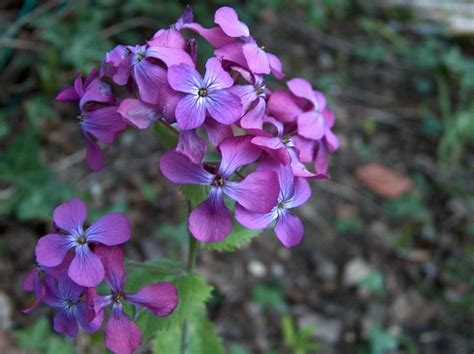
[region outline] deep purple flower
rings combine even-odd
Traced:
[[[123,251],[121,247],[108,247],[97,245],[96,252],[105,266],[105,279],[110,288],[111,292],[109,295],[97,295],[94,300],[94,307],[97,313],[103,316],[105,308],[112,304],[112,311],[108,319],[105,331],[105,342],[108,349],[115,353],[126,354],[134,352],[141,342],[141,333],[139,328],[130,318],[125,312],[123,305],[126,301],[133,305],[145,308],[155,316],[162,317],[170,315],[174,310],[178,303],[178,296],[176,288],[173,284],[166,282],[155,283],[150,285],[145,286],[137,292],[132,294],[125,293],[124,288],[126,279],[125,270],[123,265],[124,257]]]
[[[92,300],[95,292],[93,289],[87,289],[75,283],[64,274],[57,279],[53,278],[49,278],[45,286],[46,290],[46,294],[43,299],[46,304],[58,310],[54,318],[54,328],[57,332],[66,334],[72,337],[76,337],[78,330],[78,322],[85,331],[92,333],[96,332],[101,326],[103,319],[103,313],[95,314],[94,308]]]
[[[131,229],[126,216],[120,213],[110,213],[100,218],[85,230],[83,225],[87,217],[87,210],[85,204],[76,198],[58,206],[54,211],[53,219],[56,226],[67,234],[49,234],[39,239],[36,248],[36,259],[39,265],[50,267],[55,267],[61,263],[69,250],[73,249],[76,253],[68,269],[68,275],[77,284],[88,287],[96,287],[104,278],[104,268],[100,260],[91,249],[92,244],[103,244],[107,246],[119,245],[127,241],[131,235]]]
[[[259,171],[251,173],[240,182],[232,181],[231,177],[239,167],[255,162],[261,154],[261,150],[250,142],[251,137],[241,136],[224,140],[219,146],[222,158],[219,167],[212,172],[205,169],[201,161],[195,163],[187,154],[173,150],[166,153],[160,160],[160,167],[163,174],[173,183],[184,184],[194,184],[210,186],[209,196],[206,200],[193,209],[189,217],[189,228],[194,237],[203,242],[215,242],[223,239],[232,231],[232,218],[229,210],[224,202],[224,194],[250,210],[262,213],[268,212],[276,203],[279,190],[277,175],[272,171]]]
[[[250,211],[237,202],[235,209],[235,216],[238,222],[244,226],[251,229],[264,229],[276,221],[275,226],[275,232],[278,238],[285,247],[292,247],[300,243],[304,233],[303,225],[300,219],[288,210],[299,206],[305,203],[311,195],[311,190],[306,179],[298,177],[294,177],[292,170],[289,166],[271,165],[262,167],[263,170],[267,168],[278,173],[280,188],[280,192],[278,197],[278,201],[270,212],[264,213],[257,213]]]
[[[168,80],[170,85],[174,90],[185,93],[184,97],[177,103],[176,110],[176,118],[179,128],[184,129],[193,129],[200,126],[204,123],[207,112],[214,119],[223,124],[228,125],[233,123],[240,118],[241,112],[241,106],[240,99],[228,90],[233,85],[234,81],[229,74],[222,69],[221,62],[216,58],[210,58],[206,64],[206,73],[203,79],[193,66],[182,64],[170,67],[168,71]]]

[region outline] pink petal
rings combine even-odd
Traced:
[[[228,208],[224,203],[222,192],[219,188],[212,188],[207,199],[191,211],[189,218],[189,230],[195,238],[203,242],[215,242],[223,240],[232,230],[233,221]]]
[[[124,252],[122,247],[118,246],[110,247],[98,244],[95,248],[94,252],[100,259],[104,267],[105,273],[105,278],[108,283],[114,291],[122,291],[124,287],[126,277],[124,265]]]
[[[252,138],[252,143],[261,147],[265,151],[274,159],[280,163],[286,165],[290,163],[291,159],[286,148],[279,137],[255,136],[257,137]]]
[[[180,129],[193,129],[197,128],[203,124],[205,120],[206,114],[206,107],[204,99],[195,95],[188,94],[181,99],[177,104],[175,113],[177,122]]]
[[[199,136],[195,130],[182,130],[179,135],[176,151],[185,155],[195,164],[202,164],[207,148],[207,144],[205,140]]]
[[[81,98],[80,97],[77,93],[74,87],[66,87],[60,91],[56,97],[57,102],[58,101],[65,102],[73,102],[77,101]]]
[[[117,111],[128,123],[137,128],[142,129],[146,129],[159,119],[160,113],[157,107],[147,104],[137,99],[133,99],[127,98],[121,102],[119,107]]]
[[[72,246],[71,239],[67,236],[59,234],[49,234],[44,236],[39,239],[35,249],[36,255],[36,260],[38,264],[48,267],[53,267],[59,265],[63,260],[65,256],[68,251]]]
[[[324,119],[320,113],[312,110],[312,111],[305,112],[299,115],[297,120],[298,126],[298,134],[306,138],[314,140],[319,140],[324,136],[325,130],[325,123]]]
[[[311,189],[307,180],[301,177],[294,178],[292,196],[286,204],[286,208],[294,208],[302,205],[308,201],[311,196]]]
[[[256,106],[249,110],[241,119],[240,123],[243,128],[248,129],[256,129],[261,130],[263,125],[263,120],[265,113],[266,108],[266,104],[265,99],[259,98],[257,102]]]
[[[61,229],[69,232],[73,232],[78,230],[82,230],[82,226],[87,218],[87,209],[85,204],[81,200],[77,199],[72,199],[55,208],[53,215],[53,220],[56,225]]]
[[[87,287],[96,287],[104,278],[105,273],[103,265],[98,256],[91,251],[87,245],[76,247],[76,254],[71,263],[68,272],[68,276],[77,284]]]
[[[291,138],[293,140],[298,151],[298,156],[301,162],[308,163],[308,162],[312,162],[314,158],[314,154],[315,146],[316,142],[313,140],[307,139],[297,135]]]
[[[230,125],[224,125],[218,122],[213,119],[208,118],[205,122],[204,127],[206,131],[209,141],[212,145],[212,146],[216,147],[224,140],[230,138],[234,136],[232,128]]]
[[[97,102],[105,104],[111,104],[114,102],[114,98],[111,87],[107,83],[103,82],[98,79],[95,79],[88,85],[83,96],[81,98],[79,104],[81,110],[84,110],[89,102]]]
[[[295,102],[292,95],[286,92],[280,91],[276,91],[271,94],[267,103],[270,115],[274,117],[283,122],[292,122],[296,120],[296,118],[302,111]]]
[[[118,354],[132,354],[140,345],[142,338],[141,332],[138,326],[125,314],[121,308],[114,308],[107,323],[105,331],[105,343],[107,348],[111,351]]]
[[[223,30],[219,27],[215,27],[208,29],[203,27],[197,23],[188,23],[183,26],[183,29],[188,29],[198,33],[201,36],[213,46],[216,48],[220,48],[226,45],[235,41],[235,39],[226,35]]]
[[[280,216],[275,227],[275,232],[278,238],[282,243],[285,247],[290,248],[295,246],[299,244],[303,238],[304,230],[303,224],[299,218],[291,213],[287,212]]]
[[[201,76],[193,66],[183,64],[179,64],[181,65],[172,66],[168,69],[167,78],[170,85],[174,90],[186,93],[192,94],[196,94],[198,89],[204,86]]]
[[[173,183],[186,184],[195,184],[210,185],[215,176],[208,172],[200,165],[193,163],[186,155],[172,150],[164,154],[160,160],[160,168],[162,173]]]
[[[243,52],[243,43],[233,42],[219,48],[214,51],[214,55],[224,60],[232,62],[241,66],[248,69],[247,60]]]
[[[88,242],[97,242],[109,246],[115,246],[124,243],[130,239],[131,235],[131,227],[127,217],[121,213],[110,213],[105,215],[96,221],[87,229],[85,233]]]
[[[314,103],[315,105],[315,97],[313,89],[311,85],[307,80],[300,78],[295,78],[288,81],[287,85],[289,89],[295,96],[306,99]],[[317,104],[318,103],[316,103],[315,108]]]
[[[239,97],[241,101],[243,112],[241,113],[245,113],[249,108],[252,103],[258,99],[258,97],[255,89],[253,85],[233,85],[229,90],[231,93]]]
[[[325,134],[325,141],[328,148],[330,152],[334,152],[338,149],[340,144],[339,141],[338,137],[329,129],[326,129]]]
[[[127,300],[135,304],[146,308],[156,316],[162,317],[170,315],[174,310],[178,303],[178,294],[176,288],[172,283],[162,282],[145,286],[136,293],[127,295]]]
[[[211,117],[222,124],[229,125],[237,121],[241,117],[242,109],[241,103],[239,98],[227,90],[220,90],[218,91],[209,92],[206,102],[205,106]]]
[[[150,46],[146,51],[146,57],[152,57],[160,60],[164,62],[167,67],[174,65],[184,64],[194,66],[194,62],[187,52],[182,49],[166,47]]]
[[[237,203],[235,207],[235,218],[241,225],[250,229],[264,229],[268,227],[272,222],[275,218],[275,214],[271,212],[267,213],[260,213],[252,212],[244,208],[244,207]]]
[[[157,106],[160,111],[161,111],[161,115],[165,118],[168,123],[172,123],[176,122],[175,112],[177,104],[182,97],[183,97],[182,93],[173,90],[171,87],[167,86],[168,87],[161,87],[159,95],[160,99]]]
[[[315,168],[316,172],[326,174],[328,170],[329,157],[329,153],[325,143],[323,141],[319,141],[321,142],[318,142],[318,147],[317,149],[314,164],[315,162]]]
[[[161,29],[154,34],[152,40],[148,41],[149,46],[153,47],[157,46],[161,47],[178,48],[184,50],[186,45],[186,41],[180,31],[174,28],[170,28],[168,29]]]
[[[252,73],[257,74],[269,74],[271,72],[269,59],[266,52],[259,47],[256,43],[250,42],[243,45],[243,53],[246,59],[248,66],[252,72]]]
[[[280,189],[277,174],[272,171],[257,171],[250,174],[240,182],[227,182],[223,188],[226,195],[235,200],[245,208],[251,211],[262,213],[269,212],[276,205]]]
[[[225,34],[231,37],[246,37],[250,35],[249,29],[245,23],[239,21],[238,16],[235,10],[230,7],[225,6],[218,9],[215,14],[214,18],[214,22],[223,30]]]
[[[99,146],[88,133],[81,130],[82,134],[86,142],[87,153],[86,158],[87,164],[90,169],[94,171],[101,171],[104,166],[104,158],[102,150]]]
[[[240,136],[224,140],[219,146],[222,157],[219,169],[219,174],[223,177],[228,177],[237,170],[241,166],[255,162],[261,154],[261,150],[251,142],[252,136]]]
[[[280,60],[278,57],[271,53],[267,53],[272,74],[273,74],[275,78],[279,79],[283,79],[284,75],[285,76],[282,70],[282,65]]]
[[[213,58],[208,59],[206,63],[206,73],[204,77],[204,82],[208,90],[219,90],[231,87],[234,83],[234,81],[228,72],[227,72],[222,68],[222,64],[220,60],[215,57],[211,57]]]

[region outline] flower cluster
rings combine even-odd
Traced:
[[[292,247],[299,243],[303,235],[302,221],[289,210],[305,203],[312,195],[307,180],[328,178],[328,158],[340,145],[332,130],[335,118],[322,93],[313,89],[309,82],[299,77],[282,83],[288,89],[272,90],[266,87],[265,76],[270,75],[280,81],[284,76],[280,59],[257,44],[246,24],[240,21],[235,10],[229,7],[220,7],[214,14],[215,27],[206,28],[194,21],[191,8],[187,7],[176,23],[169,28],[158,30],[146,44],[117,46],[106,54],[99,70],[93,70],[84,82],[78,77],[72,87],[65,88],[56,99],[63,101],[79,102],[81,131],[87,144],[87,163],[92,170],[100,170],[105,163],[98,143],[109,144],[128,125],[143,130],[155,124],[163,124],[179,136],[177,145],[163,155],[160,161],[160,168],[165,177],[173,183],[203,185],[208,189],[208,198],[193,209],[189,217],[189,229],[195,238],[204,242],[221,241],[231,233],[233,223],[232,208],[237,222],[248,228],[259,229],[274,226],[276,235],[285,247]],[[201,37],[213,47],[213,56],[207,59],[203,68],[197,60],[200,54],[195,37]],[[112,93],[112,85],[117,92],[127,92],[119,98]],[[315,168],[306,168],[310,162]]]
[[[36,246],[36,259],[38,266],[29,273],[24,280],[23,286],[25,290],[34,292],[36,298],[34,304],[23,312],[31,313],[41,301],[57,311],[54,320],[54,330],[75,337],[79,326],[89,333],[97,332],[103,324],[106,308],[111,307],[105,330],[105,343],[108,349],[116,353],[132,353],[141,344],[141,333],[139,328],[126,313],[124,307],[125,303],[144,308],[153,314],[162,317],[171,314],[178,304],[177,289],[170,283],[164,282],[147,285],[135,293],[126,293],[124,289],[126,278],[124,266],[124,253],[121,246],[130,239],[131,229],[127,218],[119,213],[111,213],[102,217],[86,228],[87,210],[83,202],[77,199],[73,199],[54,209],[53,219],[56,232],[41,237]],[[110,290],[107,295],[97,294],[96,287],[104,281]]]

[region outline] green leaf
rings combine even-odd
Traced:
[[[160,121],[153,126],[154,130],[158,135],[160,139],[160,141],[164,148],[169,149],[177,145],[178,139],[178,135],[171,131],[171,129],[162,122]]]
[[[248,229],[240,225],[238,222],[234,221],[233,229],[230,235],[229,235],[223,240],[219,242],[211,243],[203,243],[202,246],[204,248],[224,252],[232,252],[250,243],[252,239],[256,237],[260,234],[261,230],[254,230]]]
[[[189,340],[187,354],[223,354],[224,352],[223,344],[212,323],[207,317],[203,310],[194,316],[189,322]],[[167,331],[160,331],[156,337],[153,354],[172,354],[179,353],[182,333],[181,327],[175,327]]]
[[[36,321],[33,325],[25,329],[16,331],[15,335],[17,342],[22,349],[34,349],[36,352],[48,354],[54,354],[58,353],[65,354],[74,354],[75,352],[74,346],[70,343],[66,342],[63,338],[55,334],[51,330],[51,324],[46,318],[42,317]]]
[[[191,203],[192,207],[196,206],[205,200],[208,196],[209,192],[209,188],[208,186],[196,185],[183,185],[179,187],[179,188],[185,199]]]

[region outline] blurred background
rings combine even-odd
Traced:
[[[214,11],[223,4],[234,6],[260,43],[282,59],[287,77],[304,76],[327,95],[337,117],[335,129],[342,146],[330,162],[331,180],[313,182],[313,200],[300,210],[306,229],[304,241],[296,249],[284,250],[270,231],[255,239],[249,247],[231,254],[202,250],[197,268],[216,289],[209,311],[230,354],[394,353],[465,354],[474,352],[474,120],[474,8],[472,1],[402,0],[285,0],[217,1],[192,2],[196,20],[211,26]],[[128,213],[135,233],[127,251],[130,258],[141,260],[159,257],[178,258],[186,248],[183,201],[177,189],[160,175],[157,166],[162,149],[154,132],[127,130],[113,146],[106,148],[106,168],[100,173],[92,173],[85,166],[85,149],[78,128],[76,107],[53,102],[59,88],[70,84],[79,71],[86,72],[99,65],[104,53],[118,43],[142,43],[160,27],[169,26],[180,14],[186,1],[140,0],[17,1],[1,0],[0,11],[0,353],[70,353],[100,353],[103,345],[84,335],[71,342],[51,332],[51,312],[42,306],[33,315],[25,316],[19,310],[32,303],[32,296],[21,290],[21,278],[33,266],[35,239],[49,232],[53,207],[74,195],[87,201],[92,219],[111,209]]]

